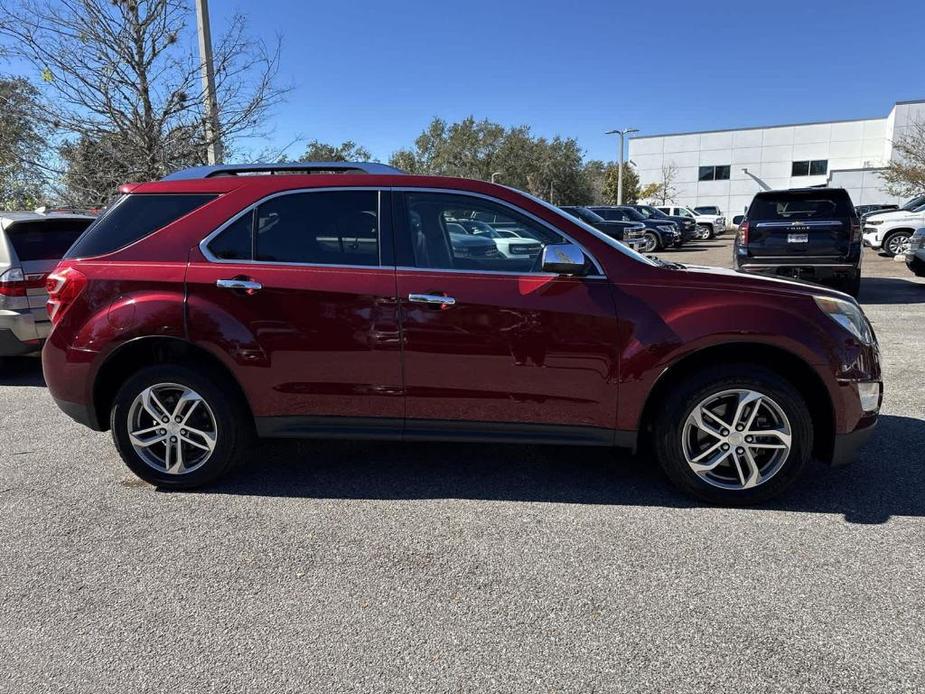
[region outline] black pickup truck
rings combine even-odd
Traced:
[[[733,254],[736,269],[745,272],[767,274],[828,284],[856,297],[860,288],[862,244],[860,220],[846,190],[831,188],[809,188],[761,192],[756,195],[736,236]]]

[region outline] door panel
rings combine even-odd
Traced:
[[[188,322],[191,341],[228,356],[235,366],[256,417],[280,416],[403,417],[401,364],[394,268],[289,267],[263,264],[194,262],[188,267]],[[217,279],[246,278],[263,286],[252,294],[243,291],[216,287]]]
[[[512,275],[399,269],[398,292],[400,296],[408,428],[414,419],[576,425],[614,428],[617,403],[618,329],[610,285],[603,279],[563,278],[541,274]],[[455,298],[454,306],[409,302],[410,294],[440,294]]]

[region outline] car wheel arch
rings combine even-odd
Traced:
[[[207,350],[181,338],[165,336],[143,336],[124,342],[109,354],[97,369],[92,382],[92,395],[93,413],[102,430],[108,429],[109,411],[120,385],[141,367],[158,363],[182,364],[204,369],[234,385],[233,386],[250,413],[251,409],[246,393],[232,371],[216,356]]]
[[[672,386],[701,369],[719,364],[728,365],[754,365],[777,372],[789,380],[799,391],[814,414],[814,456],[827,461],[831,456],[835,430],[835,409],[831,393],[823,380],[811,364],[792,352],[780,347],[760,342],[743,341],[707,346],[681,356],[663,369],[647,393],[637,426],[637,436],[640,447],[647,447],[656,413],[660,406],[672,391]]]

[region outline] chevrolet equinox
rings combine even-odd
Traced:
[[[135,474],[158,487],[188,488],[212,482],[244,458],[256,437],[285,437],[543,443],[620,447],[647,452],[677,487],[713,503],[745,504],[773,497],[792,483],[812,456],[835,465],[849,461],[874,427],[882,397],[878,347],[871,325],[853,298],[828,288],[646,258],[569,214],[523,192],[481,181],[406,175],[382,164],[341,164],[207,166],[178,172],[161,181],[121,186],[121,197],[80,237],[48,279],[48,311],[53,327],[43,351],[44,376],[56,403],[70,417],[95,430],[110,430],[121,457]],[[488,252],[465,242],[475,219],[529,241],[521,251]]]

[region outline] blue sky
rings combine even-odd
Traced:
[[[617,127],[637,127],[643,134],[885,115],[895,100],[925,98],[922,47],[925,1],[893,0],[877,3],[854,0],[738,2],[562,0],[469,0],[460,3],[437,0],[338,0],[211,0],[213,34],[219,35],[234,10],[250,17],[252,33],[271,42],[278,33],[284,38],[280,79],[293,90],[277,110],[270,142],[251,142],[250,147],[281,146],[296,138],[337,142],[353,138],[382,159],[411,142],[434,115],[453,121],[471,114],[510,125],[529,123],[536,134],[575,136],[592,158],[613,159],[616,142],[602,132]],[[297,143],[288,151],[295,156],[303,150]],[[884,17],[874,15],[874,7],[884,8]]]

